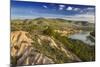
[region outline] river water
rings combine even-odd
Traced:
[[[87,44],[92,45],[96,44],[94,43],[96,42],[89,40],[91,39],[87,37],[90,36],[89,33],[90,32],[79,32],[81,33],[76,33],[69,36],[69,38],[77,40],[80,40]]]

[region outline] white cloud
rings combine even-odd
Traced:
[[[65,5],[59,5],[59,7],[65,7]]]
[[[88,6],[87,10],[95,10],[95,8],[89,7]]]
[[[63,10],[65,6],[66,5],[59,5],[59,10]]]
[[[94,15],[90,14],[75,14],[77,15],[68,16],[67,15],[65,19],[78,21],[87,21],[91,23],[94,23],[95,17]]]
[[[43,5],[44,8],[49,8],[45,5]]]
[[[76,11],[81,10],[79,8],[75,8],[72,10]]]
[[[80,10],[79,14],[80,12],[80,14],[87,13],[83,10]]]
[[[73,8],[69,6],[66,10],[70,10],[69,11],[73,9]]]

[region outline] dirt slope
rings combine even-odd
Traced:
[[[54,38],[49,36],[43,35],[36,35],[38,36],[34,39],[36,40],[32,40],[29,36],[28,38],[28,34],[30,36],[28,32],[22,31],[13,31],[15,32],[11,32],[11,62],[12,64],[21,65],[27,65],[42,64],[49,64],[56,63],[55,60],[60,60],[55,58],[53,60],[53,57],[51,59],[50,56],[54,56],[55,57],[57,56],[53,54],[54,55],[46,55],[46,54],[45,50],[43,53],[40,49],[40,52],[38,47],[38,49],[33,46],[36,42],[38,44],[35,46],[42,46],[42,47],[46,45],[51,46],[48,48],[52,48],[60,51],[61,52],[65,53],[63,54],[69,59],[65,61],[71,62],[74,61],[81,61],[77,56],[68,50],[64,48],[62,43],[58,41]]]

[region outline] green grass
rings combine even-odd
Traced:
[[[95,59],[95,46],[90,46],[78,40],[73,40],[66,37],[63,37],[58,34],[59,35],[54,36],[55,38],[61,42],[62,42],[66,49],[68,49],[78,56],[82,61],[94,61]]]
[[[73,40],[68,38],[64,36],[61,36],[61,34],[57,33],[54,32],[55,29],[62,29],[60,28],[68,26],[68,23],[67,26],[65,22],[69,22],[64,20],[57,21],[56,19],[56,21],[52,20],[45,20],[48,24],[47,26],[41,25],[42,21],[44,21],[44,20],[39,20],[38,24],[40,25],[35,25],[34,22],[38,21],[36,20],[28,21],[24,23],[23,24],[23,20],[15,21],[13,20],[11,23],[11,31],[17,31],[21,30],[22,31],[26,31],[30,33],[31,34],[31,38],[36,42],[31,44],[34,46],[32,47],[36,48],[38,52],[42,53],[50,58],[56,63],[63,63],[70,62],[70,60],[66,55],[65,53],[60,50],[59,50],[56,48],[51,47],[48,42],[42,42],[42,45],[39,45],[37,41],[37,38],[39,37],[35,36],[34,35],[34,30],[39,31],[40,31],[38,34],[36,35],[41,34],[40,32],[43,32],[42,33],[42,35],[46,35],[50,37],[51,37],[53,36],[55,40],[56,40],[62,43],[63,44],[62,46],[66,49],[70,51],[76,55],[83,61],[94,61],[95,59],[95,46],[90,46],[86,44],[81,41],[77,40]],[[87,28],[83,28],[81,29],[88,30],[88,28]],[[16,61],[14,58],[14,62],[16,63]],[[80,28],[81,27],[77,28],[80,29]],[[90,30],[92,30],[91,27]],[[62,23],[63,22],[65,23]]]
[[[53,60],[55,63],[64,63],[69,62],[70,58],[69,60],[65,53],[60,50],[56,48],[51,47],[48,42],[45,41],[44,43],[42,40],[42,45],[39,45],[36,39],[32,39],[35,40],[35,43],[32,43],[34,48],[35,48],[41,53],[42,53]],[[37,38],[37,37],[36,36],[36,38]]]

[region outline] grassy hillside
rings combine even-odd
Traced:
[[[93,31],[94,29],[94,25],[93,23],[89,23],[85,21],[71,21],[57,18],[55,19],[38,18],[34,19],[31,19],[19,20],[12,20],[11,23],[11,31],[13,34],[14,35],[11,34],[11,35],[13,39],[12,40],[12,44],[15,49],[14,45],[16,44],[19,45],[21,44],[18,42],[22,41],[22,43],[28,44],[28,42],[27,40],[30,38],[32,41],[32,43],[29,42],[31,44],[31,48],[28,49],[34,49],[35,49],[35,53],[36,52],[35,54],[33,50],[32,51],[31,53],[29,50],[29,54],[30,53],[27,57],[30,57],[30,54],[32,54],[31,57],[32,58],[34,58],[34,55],[37,55],[38,53],[43,55],[44,56],[39,55],[41,60],[41,56],[42,58],[41,62],[39,59],[38,59],[41,63],[35,62],[36,61],[30,62],[28,62],[30,63],[26,65],[28,65],[33,63],[36,64],[45,64],[47,63],[43,63],[42,62],[43,58],[44,59],[46,58],[44,57],[45,55],[48,59],[49,57],[48,63],[50,59],[51,60],[53,61],[49,63],[63,63],[76,62],[85,61],[83,62],[88,61],[94,61],[95,59],[95,45],[91,46],[87,44],[82,42],[83,41],[71,39],[66,36],[72,34],[82,31]],[[14,59],[13,58],[12,60],[12,64],[15,64],[18,65],[17,61],[21,59],[22,56],[23,58],[23,54],[20,54],[19,58],[16,60],[16,63],[13,63],[15,61],[13,60],[18,57],[14,56]],[[18,48],[17,50],[23,49],[22,52],[22,53],[24,52],[25,54],[25,48]],[[29,34],[23,34],[19,33],[22,31],[22,32],[26,32]],[[16,32],[16,30],[18,35],[17,37]],[[23,60],[26,61],[26,60],[27,59]],[[27,38],[22,38],[25,37]],[[24,62],[23,65],[25,64]],[[14,54],[16,55],[16,53]],[[23,40],[20,40],[21,39]]]

